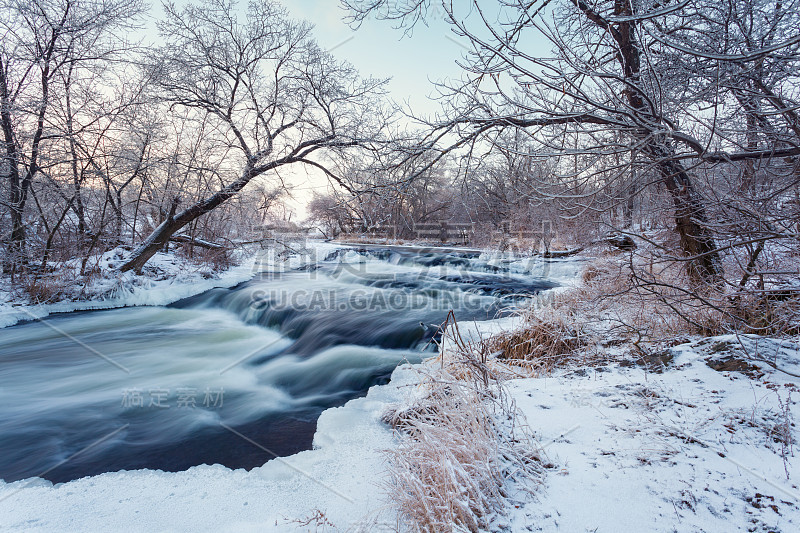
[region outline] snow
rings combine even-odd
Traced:
[[[514,531],[800,531],[800,471],[793,456],[784,465],[780,444],[776,442],[776,428],[784,421],[781,404],[793,393],[791,409],[796,409],[798,390],[791,377],[762,366],[766,377],[757,380],[737,372],[719,372],[711,369],[704,360],[710,356],[697,343],[675,346],[673,363],[662,374],[618,366],[563,371],[549,378],[514,380],[508,383],[510,392],[536,432],[553,467],[537,499],[513,512]],[[798,351],[793,351],[793,365],[800,365]],[[792,426],[795,447],[800,433]],[[711,338],[711,342],[728,342],[730,338]]]
[[[201,293],[215,287],[230,287],[247,280],[253,276],[253,262],[249,261],[219,274],[195,267],[169,254],[157,253],[148,265],[149,275],[138,275],[132,272],[120,273],[114,272],[106,266],[101,276],[96,277],[87,288],[88,298],[83,300],[65,299],[54,303],[42,304],[25,304],[19,305],[12,302],[10,291],[0,291],[0,328],[13,325],[21,321],[44,318],[54,313],[135,306],[151,306],[166,305],[186,297]],[[105,265],[113,261],[114,251],[105,254],[101,262]],[[152,276],[156,271],[158,276]]]
[[[800,531],[800,471],[796,458],[800,435],[795,421],[800,392],[799,379],[774,368],[800,375],[800,346],[789,341],[764,338],[754,335],[725,335],[694,340],[668,349],[668,364],[658,373],[633,364],[561,369],[546,377],[511,379],[504,384],[533,431],[550,464],[544,485],[530,501],[510,507],[504,526],[511,531],[664,531],[728,532],[733,531]],[[510,317],[498,320],[459,325],[461,337],[468,342],[520,327],[520,318]],[[708,365],[733,358],[742,360],[752,371],[716,371]],[[787,418],[787,404],[792,444],[784,448],[778,440]],[[609,347],[607,355],[622,355]]]
[[[555,258],[549,259],[520,255],[508,252],[483,252],[479,257],[490,265],[507,267],[512,272],[519,272],[550,280],[559,284],[558,291],[566,290],[579,284],[581,273],[591,258],[587,256],[578,255],[566,258]]]

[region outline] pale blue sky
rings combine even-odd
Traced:
[[[403,30],[396,29],[391,22],[372,19],[365,21],[358,30],[353,30],[342,20],[345,14],[337,0],[283,0],[293,17],[307,20],[315,25],[314,36],[321,46],[330,50],[338,58],[349,61],[358,69],[362,76],[373,76],[379,78],[391,78],[389,89],[391,98],[400,103],[408,103],[417,114],[433,114],[440,105],[427,97],[436,93],[432,81],[459,78],[462,71],[455,63],[464,51],[458,40],[440,14],[434,11],[428,21],[428,25],[418,25],[411,35],[404,35]],[[325,192],[328,182],[318,171],[297,169],[289,180],[294,186],[294,200],[289,203],[300,219],[306,217],[305,204],[312,196],[314,191]]]
[[[404,31],[394,28],[391,22],[372,19],[366,20],[358,30],[353,30],[341,20],[345,14],[337,0],[282,0],[294,17],[311,21],[315,26],[314,35],[319,43],[339,58],[347,60],[355,66],[363,76],[374,76],[380,78],[392,78],[389,87],[393,99],[402,102],[409,101],[416,112],[434,112],[439,105],[429,101],[427,97],[435,91],[429,80],[460,77],[461,71],[455,62],[463,51],[448,25],[435,10],[429,18],[427,27],[419,24],[411,35],[404,36]]]
[[[440,104],[428,98],[437,92],[432,82],[460,78],[463,70],[455,63],[465,54],[466,39],[455,35],[444,17],[439,2],[434,0],[425,24],[417,24],[412,33],[406,34],[392,22],[370,18],[355,31],[342,20],[346,14],[337,0],[278,0],[289,9],[292,18],[307,20],[315,26],[313,35],[322,47],[331,51],[337,58],[350,61],[364,77],[391,78],[389,85],[390,97],[397,102],[408,104],[417,115],[432,115],[440,108]],[[293,220],[301,219],[306,216],[305,206],[315,190],[325,192],[328,180],[318,171],[298,168],[287,172],[281,177],[293,187],[294,199],[288,203],[297,212]],[[152,15],[157,19],[162,12],[158,0],[154,0]],[[489,14],[497,4],[492,1],[481,4]],[[246,9],[247,0],[238,0],[239,9]],[[469,10],[458,15],[467,18],[473,13]],[[543,41],[532,43],[536,48],[545,46]],[[456,4],[458,8],[468,9],[469,4]],[[176,0],[179,5],[188,0]]]
[[[467,40],[454,34],[444,16],[440,1],[432,0],[426,24],[417,24],[411,34],[406,34],[391,21],[368,19],[357,30],[353,30],[342,20],[346,14],[337,0],[281,0],[293,17],[310,21],[315,25],[314,35],[319,43],[338,58],[350,61],[364,77],[392,78],[389,83],[390,97],[399,103],[407,103],[416,115],[430,115],[436,113],[441,104],[430,99],[437,92],[432,82],[447,79],[459,79],[463,72],[456,63],[466,51]],[[305,217],[305,205],[315,190],[322,191],[326,190],[327,180],[317,172],[297,169],[290,180],[295,186],[294,200],[291,204],[301,219]],[[539,36],[529,36],[526,40],[528,51],[534,54],[546,55],[551,45]],[[469,3],[455,1],[456,16],[478,23],[476,27],[481,26]],[[481,2],[485,17],[498,16],[498,4],[494,1]]]

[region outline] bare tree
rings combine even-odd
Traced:
[[[692,174],[696,165],[756,160],[770,154],[793,157],[800,152],[797,145],[756,150],[751,146],[741,151],[721,135],[709,113],[697,112],[698,100],[680,99],[687,94],[675,91],[667,57],[679,55],[685,62],[708,53],[688,49],[670,36],[690,27],[702,33],[701,1],[696,9],[689,0],[660,3],[621,0],[542,2],[497,1],[490,4],[473,0],[468,4],[440,3],[454,32],[472,46],[462,61],[466,74],[462,83],[439,86],[449,105],[442,117],[426,121],[431,131],[422,144],[425,150],[438,149],[442,155],[450,151],[503,142],[498,133],[508,129],[525,131],[536,148],[529,155],[559,159],[559,172],[564,176],[573,157],[584,156],[580,166],[576,165],[571,174],[573,181],[591,185],[572,197],[585,205],[600,187],[628,182],[632,167],[641,166],[640,178],[655,176],[671,197],[675,225],[693,282],[716,285],[723,277],[723,267],[703,197]],[[343,0],[352,13],[351,21],[357,25],[374,12],[408,27],[422,18],[434,2],[420,1],[395,3],[384,0]],[[737,64],[743,72],[753,61],[772,54],[790,55],[798,40],[792,37],[742,54],[717,54],[709,57],[719,65]],[[527,46],[536,36],[545,38],[553,45],[550,57],[534,53]],[[683,67],[681,74],[685,79],[692,72]],[[700,74],[700,83],[708,84],[710,79]],[[633,184],[634,190],[643,190],[646,186]],[[784,113],[792,108],[784,104],[781,109]]]
[[[237,16],[234,5],[223,0],[210,0],[200,6],[190,5],[180,9],[172,4],[166,5],[166,16],[159,26],[166,43],[156,53],[157,60],[151,67],[159,98],[171,109],[185,109],[195,121],[207,121],[208,142],[223,148],[226,157],[219,165],[220,186],[210,195],[180,210],[181,197],[174,197],[167,217],[131,255],[120,270],[137,270],[181,228],[226,202],[257,177],[290,165],[306,165],[320,169],[333,179],[338,177],[328,169],[331,161],[351,150],[373,148],[385,126],[379,101],[384,81],[372,79],[361,79],[350,65],[337,61],[311,39],[309,25],[291,21],[282,7],[272,0],[259,0],[250,4],[244,21]]]
[[[349,206],[341,199],[332,193],[330,194],[316,194],[308,205],[308,209],[311,222],[317,224],[326,238],[335,238],[342,232],[347,230],[350,226],[347,220],[351,218]]]
[[[72,77],[76,71],[86,65],[111,58],[116,49],[101,45],[101,41],[130,25],[144,9],[141,0],[64,0],[40,1],[4,0],[0,5],[0,27],[3,37],[0,47],[0,122],[3,138],[3,159],[0,165],[8,201],[4,202],[10,218],[10,230],[3,240],[7,248],[4,269],[13,271],[27,264],[25,212],[34,182],[54,164],[49,147],[61,140],[74,138],[71,103],[67,102],[67,124],[61,123],[53,110],[53,100],[60,97],[65,88],[68,96]],[[70,197],[69,205],[82,216],[81,198],[78,189]],[[76,163],[76,153],[72,144],[72,161]]]

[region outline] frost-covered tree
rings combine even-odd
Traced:
[[[735,97],[726,106],[727,127],[735,122],[736,112],[756,100],[778,108],[785,125],[792,123],[791,79],[796,71],[798,14],[778,3],[759,0],[726,0],[717,4],[709,0],[641,0],[473,1],[461,3],[432,0],[343,0],[356,26],[372,13],[389,18],[408,28],[424,19],[429,9],[441,6],[453,31],[471,47],[462,59],[465,75],[460,82],[439,85],[446,103],[442,116],[427,120],[430,133],[421,144],[425,151],[437,150],[443,155],[466,147],[471,156],[477,148],[502,144],[505,130],[522,131],[530,139],[528,156],[558,160],[555,170],[563,184],[571,179],[579,193],[571,196],[575,204],[590,209],[599,190],[643,191],[653,179],[669,193],[675,225],[691,279],[697,284],[718,284],[724,275],[719,248],[696,173],[697,166],[760,160],[771,155],[794,158],[800,153],[798,143],[770,144],[758,149],[752,141],[743,145],[730,137],[715,113],[727,95]],[[726,12],[727,23],[736,24],[730,6],[760,5],[768,15],[752,15],[752,27],[729,32],[714,17],[714,12]],[[759,64],[771,63],[782,68],[770,68],[765,89],[753,78]],[[735,87],[724,86],[720,71],[739,77]],[[532,46],[543,38],[550,44],[549,52]],[[740,82],[743,76],[751,78],[745,85]],[[741,115],[758,115],[752,109]],[[781,30],[770,33],[770,24]],[[641,182],[630,183],[632,174]]]
[[[144,10],[144,4],[139,0],[1,0],[0,5],[0,120],[3,147],[0,167],[4,196],[2,203],[8,218],[2,241],[5,247],[4,270],[17,270],[29,263],[26,250],[27,230],[26,212],[35,182],[44,178],[55,179],[51,171],[56,165],[67,162],[75,169],[72,190],[59,191],[67,207],[59,222],[70,209],[75,211],[84,230],[80,181],[77,177],[77,152],[74,141],[78,129],[75,119],[79,105],[74,91],[81,77],[120,56],[127,48],[127,44],[118,39],[114,32],[124,33]]]
[[[128,258],[121,270],[138,269],[180,229],[226,202],[258,176],[272,175],[288,166],[308,166],[318,168],[336,180],[330,164],[354,151],[371,149],[387,125],[380,101],[385,83],[381,80],[360,78],[352,66],[337,60],[313,41],[309,24],[292,21],[279,3],[269,0],[250,2],[245,15],[240,15],[235,5],[224,0],[209,0],[199,5],[188,5],[182,8],[167,3],[165,17],[158,25],[166,43],[154,52],[154,61],[150,67],[157,97],[168,109],[187,112],[190,119],[202,122],[208,133],[206,142],[214,145],[219,154],[215,180],[218,184],[211,194],[183,208],[180,196],[172,197],[167,217]]]

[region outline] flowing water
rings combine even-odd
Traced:
[[[521,264],[491,264],[472,254],[341,250],[295,269],[262,273],[232,289],[216,289],[165,307],[140,307],[62,314],[0,330],[0,479],[11,481],[37,476],[58,482],[111,471],[145,468],[178,471],[195,465],[219,463],[232,468],[254,468],[277,456],[285,456],[310,448],[318,416],[324,410],[365,394],[369,387],[386,382],[394,368],[403,361],[420,362],[450,308],[459,320],[484,320],[553,284]]]

